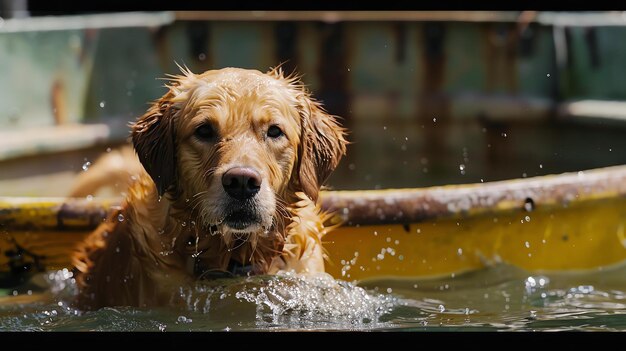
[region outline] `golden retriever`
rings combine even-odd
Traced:
[[[338,124],[337,117],[328,114],[295,76],[285,76],[279,67],[266,73],[238,68],[226,68],[193,75],[187,68],[181,76],[171,76],[167,93],[158,100],[131,127],[132,144],[144,169],[130,187],[121,206],[79,245],[73,259],[78,287],[77,306],[84,309],[94,309],[106,306],[153,306],[167,304],[178,285],[218,275],[273,274],[281,270],[302,273],[324,272],[324,254],[320,239],[330,228],[323,225],[330,215],[322,212],[317,202],[320,187],[336,167],[346,150],[345,130]]]

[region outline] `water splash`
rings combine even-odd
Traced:
[[[234,308],[243,304],[254,310],[257,327],[272,328],[327,328],[336,329],[373,327],[379,323],[379,318],[393,308],[397,303],[396,297],[371,292],[348,282],[336,280],[327,274],[305,275],[290,273],[282,273],[275,276],[257,276],[234,281],[230,280],[228,285],[218,285],[214,282],[201,282],[191,289],[181,289],[174,299],[182,300],[188,309],[192,311],[211,314],[227,305]]]
[[[45,295],[33,285],[16,289],[20,295],[5,298],[17,301],[0,305],[0,330],[17,331],[197,331],[339,330],[469,330],[484,331],[507,330],[550,331],[583,330],[626,331],[626,294],[623,290],[626,265],[598,271],[559,274],[539,275],[500,263],[478,271],[456,274],[441,278],[420,280],[373,280],[357,284],[336,280],[327,275],[311,276],[288,274],[269,276],[242,277],[204,281],[174,291],[172,305],[156,308],[114,307],[87,312],[73,309],[70,302],[75,290],[75,281],[71,270],[51,271],[41,275],[48,285]],[[30,300],[39,294],[43,296],[41,300]]]

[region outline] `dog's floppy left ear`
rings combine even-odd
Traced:
[[[300,96],[300,108],[302,132],[299,151],[298,178],[303,191],[315,202],[318,197],[318,193],[320,188],[336,167],[346,151],[345,129],[338,125],[337,117],[326,113],[319,103],[313,100],[306,92]]]
[[[175,164],[175,140],[174,115],[175,111],[171,100],[173,95],[171,90],[153,104],[149,110],[132,125],[132,141],[136,152],[142,164],[155,183],[157,187],[159,195],[163,195],[175,182],[176,173]]]

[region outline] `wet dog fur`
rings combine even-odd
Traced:
[[[131,127],[132,143],[141,164],[121,206],[77,247],[73,260],[79,293],[76,302],[79,308],[94,309],[106,306],[154,306],[167,304],[177,286],[221,272],[233,272],[233,267],[248,267],[248,274],[272,274],[282,271],[313,273],[324,271],[324,254],[320,238],[332,227],[325,227],[329,214],[323,213],[317,203],[320,187],[335,168],[346,151],[345,131],[338,123],[337,117],[328,114],[313,98],[296,76],[285,76],[279,67],[266,73],[236,68],[226,68],[195,75],[186,68],[181,76],[171,76],[167,92],[150,107]]]

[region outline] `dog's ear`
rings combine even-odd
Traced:
[[[147,172],[150,175],[157,187],[159,195],[163,195],[171,186],[175,184],[176,170],[175,129],[174,119],[175,109],[171,100],[173,96],[172,92],[170,91],[152,105],[150,109],[131,126],[131,130],[132,142],[139,159]]]
[[[299,160],[297,167],[298,178],[301,188],[313,201],[317,200],[320,188],[336,167],[346,151],[345,129],[340,126],[336,117],[327,113],[318,102],[313,100],[308,93],[304,92],[300,95],[301,134],[301,141],[298,152]]]

